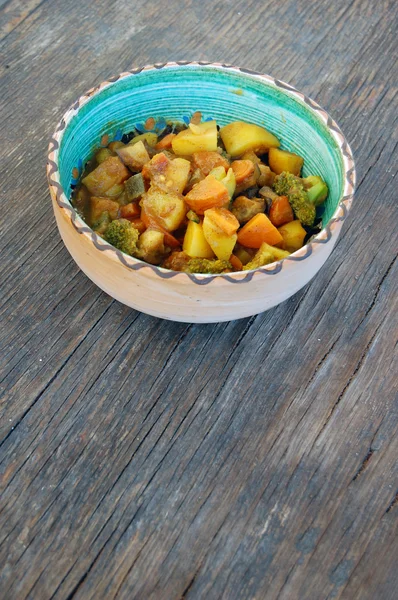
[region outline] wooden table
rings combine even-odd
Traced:
[[[389,599],[398,598],[397,488],[398,420],[396,343],[398,326],[397,285],[397,123],[397,31],[393,1],[283,2],[222,0],[79,2],[69,0],[2,0],[1,139],[1,421],[0,599],[252,600]],[[67,105],[92,85],[131,66],[184,58],[222,61],[269,73],[298,87],[325,107],[340,124],[353,148],[358,170],[358,186],[352,213],[330,259],[314,280],[292,299],[257,317],[234,322],[200,326],[166,322],[133,311],[105,295],[79,271],[62,244],[54,220],[45,177],[45,155],[50,134]]]

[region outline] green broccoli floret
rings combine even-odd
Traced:
[[[225,272],[232,271],[232,266],[229,261],[215,259],[195,258],[191,258],[188,262],[186,267],[186,271],[191,273],[214,274]]]
[[[256,253],[252,260],[246,264],[243,268],[243,270],[250,270],[258,268],[279,260],[283,259],[290,255],[290,253],[281,249],[272,246],[264,242],[263,242],[259,249]]]
[[[310,226],[314,224],[316,213],[315,207],[309,200],[308,195],[301,179],[288,172],[282,172],[281,174],[276,176],[274,183],[274,189],[277,194],[281,196],[287,196],[290,204],[296,217],[303,225]]]
[[[300,178],[288,172],[283,172],[275,177],[273,187],[276,193],[280,196],[284,196],[288,195],[289,191],[297,187],[298,186],[302,187]]]
[[[258,268],[274,262],[275,260],[272,254],[266,250],[262,252],[258,251],[251,261],[247,263],[247,264],[243,266],[243,270],[250,270]]]
[[[135,255],[137,252],[137,244],[139,236],[138,230],[126,219],[121,218],[113,221],[108,225],[104,235],[104,239],[121,251],[130,255]]]

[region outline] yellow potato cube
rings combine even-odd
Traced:
[[[142,197],[142,208],[147,214],[152,216],[166,231],[171,232],[179,228],[184,219],[187,211],[187,206],[182,197],[176,193],[170,192],[166,192],[152,186]]]
[[[214,254],[204,235],[202,225],[193,221],[189,221],[183,243],[183,251],[189,256],[195,258],[213,258]]]
[[[205,215],[203,223],[203,232],[206,239],[218,259],[228,261],[232,253],[237,240],[237,234],[229,235],[225,234],[209,217]]]
[[[283,172],[288,172],[293,174],[299,176],[304,162],[303,158],[296,154],[276,148],[270,148],[269,153],[269,165],[271,169],[274,173],[279,174]]]
[[[299,220],[294,220],[279,227],[278,230],[282,236],[286,250],[289,252],[294,252],[302,247],[305,239],[306,233]]]
[[[139,257],[140,258],[152,264],[159,264],[165,252],[164,241],[164,233],[151,229],[147,229],[140,235],[138,243]]]
[[[199,125],[195,125],[191,123],[188,129],[182,131],[175,136],[172,141],[172,148],[174,153],[183,156],[190,156],[196,152],[203,151],[217,151],[217,130],[216,121],[207,121]]]
[[[166,187],[175,192],[182,194],[188,182],[190,174],[191,164],[188,160],[181,158],[176,158],[171,161],[167,167],[165,174],[166,181],[165,183]]]
[[[240,156],[251,150],[256,153],[263,153],[273,147],[279,147],[280,143],[278,139],[271,133],[264,128],[254,124],[244,123],[246,122],[236,121],[221,128],[220,133],[221,138],[225,146],[227,152],[233,157]]]
[[[86,186],[88,190],[92,195],[101,196],[107,191],[115,185],[121,183],[127,179],[130,174],[128,170],[118,157],[109,157],[82,179],[82,183]]]

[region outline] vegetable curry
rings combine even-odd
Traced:
[[[254,269],[284,258],[302,247],[307,240],[320,229],[322,205],[328,195],[328,188],[320,176],[300,177],[304,161],[299,155],[281,149],[279,140],[263,127],[245,122],[232,122],[219,129],[215,120],[201,121],[200,113],[195,113],[187,128],[177,124],[169,125],[161,136],[148,132],[143,134],[131,133],[96,150],[72,196],[72,204],[91,228],[120,251],[152,264],[173,270],[195,273],[221,273]]]

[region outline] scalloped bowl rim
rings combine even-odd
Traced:
[[[51,193],[60,208],[76,230],[83,235],[100,251],[105,251],[112,260],[120,262],[131,270],[149,269],[164,279],[176,277],[184,277],[197,284],[207,284],[213,280],[222,278],[233,283],[249,281],[258,273],[273,275],[280,272],[283,264],[302,262],[313,253],[317,251],[317,247],[330,241],[333,236],[339,234],[341,225],[347,216],[351,206],[355,188],[356,175],[354,161],[350,147],[338,125],[321,106],[289,84],[265,74],[227,64],[198,61],[177,61],[137,67],[110,78],[87,91],[67,109],[59,122],[49,142],[47,164],[47,178]],[[306,105],[313,115],[325,125],[334,139],[341,155],[343,170],[343,190],[335,211],[325,227],[300,249],[282,260],[251,270],[217,274],[193,274],[171,270],[150,264],[119,251],[100,237],[83,221],[66,196],[61,185],[58,166],[58,156],[62,137],[67,125],[77,114],[80,108],[106,87],[112,86],[121,79],[134,76],[145,71],[164,69],[175,69],[179,67],[197,67],[232,71],[276,87],[281,91],[295,98]],[[336,224],[340,226],[335,232]]]

